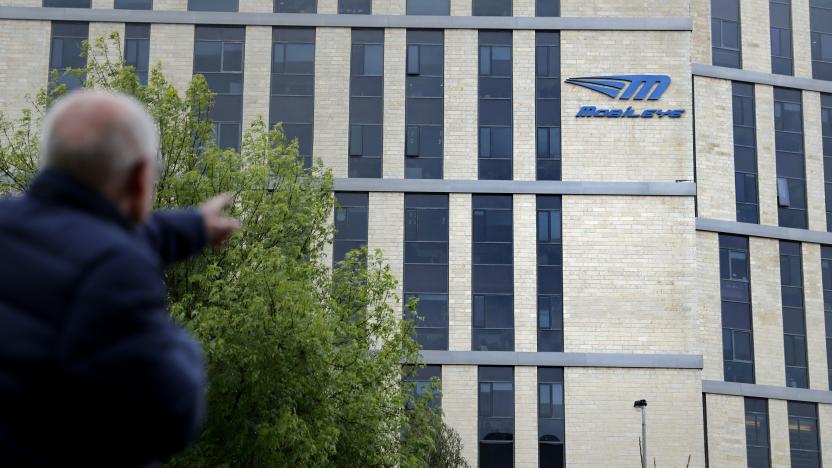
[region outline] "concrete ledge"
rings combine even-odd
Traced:
[[[702,382],[703,393],[774,399],[832,404],[832,392],[828,391],[795,388],[774,386],[738,383],[718,381],[709,381],[707,380]]]
[[[341,178],[335,180],[335,191],[398,192],[447,193],[529,194],[607,195],[666,196],[696,196],[696,185],[690,182],[672,183],[644,182],[599,182],[543,181],[449,180],[401,179],[373,179]]]
[[[453,365],[531,366],[576,367],[631,368],[697,369],[703,369],[703,357],[699,355],[637,354],[572,353],[477,351],[434,351],[425,350],[421,353],[426,364]]]
[[[692,19],[688,17],[623,17],[619,18],[597,17],[573,17],[569,18],[442,16],[372,15],[300,14],[251,13],[239,12],[191,12],[96,9],[22,7],[1,6],[0,19],[85,21],[96,22],[123,22],[193,24],[206,24],[272,26],[349,27],[457,29],[600,30],[645,31],[692,31]]]
[[[748,82],[783,87],[828,93],[832,93],[832,81],[819,80],[774,74],[738,69],[701,64],[692,64],[692,71],[693,75],[707,77]]]
[[[793,241],[826,244],[832,245],[832,233],[774,226],[745,223],[714,219],[701,218],[697,218],[696,223],[696,230],[703,231],[751,236]]]

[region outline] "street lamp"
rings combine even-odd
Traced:
[[[634,402],[634,408],[641,408],[642,422],[642,441],[641,445],[642,455],[642,468],[647,468],[648,464],[647,445],[647,436],[646,417],[646,413],[647,401],[643,399]]]

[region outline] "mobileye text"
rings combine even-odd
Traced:
[[[684,114],[685,110],[677,109],[670,109],[666,110],[660,109],[648,109],[641,111],[635,110],[632,106],[625,109],[612,109],[598,108],[595,106],[582,106],[575,117],[598,118],[653,118],[655,117],[662,118],[666,117],[671,118],[680,118]]]
[[[648,75],[617,75],[573,78],[567,79],[567,83],[582,87],[604,95],[611,98],[624,101],[633,100],[658,101],[671,84],[671,78],[666,75]],[[679,109],[648,109],[639,111],[630,106],[625,109],[617,109],[599,108],[595,106],[582,106],[575,116],[579,118],[662,118],[679,119],[686,111]]]

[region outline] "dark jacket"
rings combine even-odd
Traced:
[[[133,227],[108,201],[70,177],[48,170],[37,177],[24,197],[0,200],[0,466],[21,467],[70,466],[141,466],[161,460],[182,449],[197,436],[204,412],[204,368],[200,348],[186,332],[172,322],[167,314],[163,268],[203,249],[205,242],[201,215],[192,211],[158,213],[142,228]]]

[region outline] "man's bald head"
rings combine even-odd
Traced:
[[[128,96],[109,92],[84,90],[73,92],[57,101],[50,109],[45,118],[41,142],[41,168],[54,169],[76,178],[112,201],[126,216],[140,222],[151,208],[146,206],[151,198],[156,155],[158,151],[159,137],[154,120],[139,102]],[[140,201],[135,197],[142,197],[141,206],[136,205]]]

